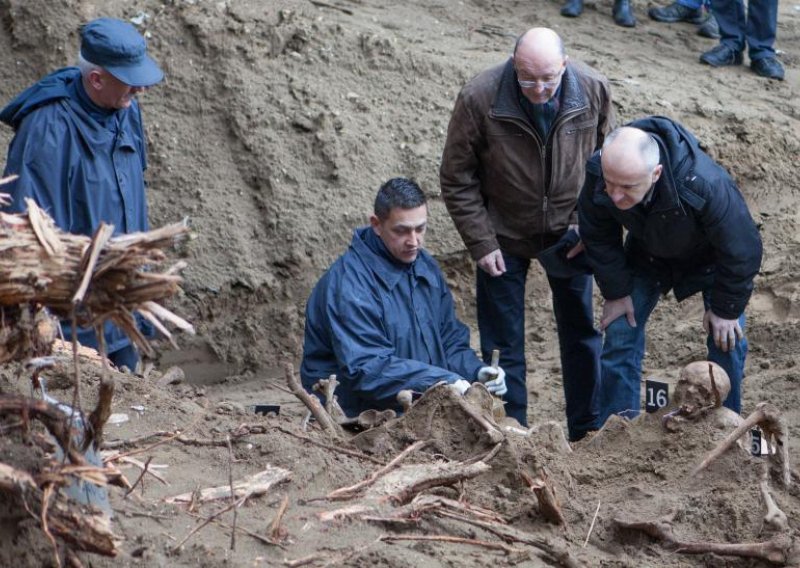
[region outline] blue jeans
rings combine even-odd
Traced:
[[[592,278],[588,274],[561,280],[548,277],[558,332],[569,435],[571,440],[579,440],[589,431],[598,429],[598,388],[600,376],[599,358],[601,345],[601,335],[593,326],[592,293]],[[477,272],[477,309],[482,353],[485,361],[489,361],[493,349],[500,349],[500,366],[505,370],[508,393],[504,396],[506,413],[527,427],[527,402],[524,317],[525,311],[525,288],[530,259],[503,254],[507,272],[499,277],[492,277],[479,268]]]
[[[712,11],[718,22],[721,36],[721,43],[738,52],[742,52],[747,45],[748,53],[751,62],[768,57],[775,57],[774,45],[776,37],[778,8],[778,0],[749,0],[746,13],[743,0],[712,0]]]
[[[648,318],[659,300],[660,292],[658,284],[648,277],[637,275],[634,279],[633,289],[631,295],[637,327],[631,327],[624,316],[617,319],[606,328],[601,360],[602,372],[600,402],[602,423],[613,413],[629,417],[638,416],[641,406],[640,386],[642,361],[645,350],[645,330]],[[708,360],[716,362],[727,372],[731,382],[731,392],[723,404],[737,413],[741,412],[741,385],[748,346],[745,338],[737,342],[733,350],[726,353],[717,348],[710,335],[707,339]],[[704,290],[703,295],[704,306],[708,309],[710,290]],[[744,331],[745,318],[743,313],[738,322]]]

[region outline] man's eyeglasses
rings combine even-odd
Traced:
[[[518,83],[521,88],[531,88],[540,87],[545,90],[550,89],[558,85],[560,81],[561,76],[563,72],[563,68],[552,80],[546,81],[536,81],[522,80],[518,79]]]

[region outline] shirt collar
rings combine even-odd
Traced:
[[[365,264],[383,283],[387,288],[392,289],[400,282],[401,278],[410,275],[417,279],[423,279],[431,286],[437,286],[437,280],[434,270],[435,263],[426,251],[422,249],[413,263],[403,263],[396,260],[386,248],[381,239],[374,232],[371,226],[355,229],[351,246],[357,255],[363,259]]]

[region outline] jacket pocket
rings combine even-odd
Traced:
[[[580,122],[577,122],[571,125],[566,129],[565,134],[567,135],[571,135],[581,131],[592,129],[596,129],[598,123],[597,118],[594,118]]]

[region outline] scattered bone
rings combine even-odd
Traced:
[[[347,418],[339,403],[335,394],[335,390],[339,383],[338,382],[335,374],[331,374],[328,379],[322,379],[315,384],[313,388],[314,392],[321,392],[325,399],[325,409],[334,421],[341,423],[341,421]]]
[[[494,422],[488,419],[483,415],[469,402],[460,396],[456,396],[453,400],[467,416],[483,429],[490,444],[496,444],[505,439],[505,435]],[[447,388],[446,384],[441,386]]]
[[[281,527],[281,522],[289,504],[289,498],[287,494],[283,499],[275,516],[275,517],[270,525],[268,538],[271,542],[278,543],[286,539],[288,533],[285,529]]]
[[[753,427],[758,426],[763,430],[766,441],[770,447],[774,444],[776,448],[776,453],[770,453],[770,461],[775,463],[780,469],[782,482],[787,488],[791,482],[791,471],[788,453],[788,432],[780,412],[773,404],[761,402],[756,406],[756,410],[747,417],[728,437],[709,453],[702,463],[693,470],[692,477],[708,467],[712,462],[729,449],[742,436],[749,432]]]
[[[284,363],[284,372],[287,383],[293,394],[306,406],[323,429],[335,438],[343,438],[343,433],[341,428],[326,410],[322,406],[316,396],[313,396],[307,393],[300,383],[295,374],[294,368],[291,363]]]
[[[273,466],[268,466],[268,468],[241,480],[233,482],[233,489],[236,497],[260,495],[269,491],[273,486],[290,478],[292,473],[287,470]],[[208,502],[213,500],[231,498],[231,485],[225,485],[200,489],[198,502]],[[168,503],[191,503],[193,491],[164,499]]]
[[[786,534],[780,534],[765,542],[743,543],[732,543],[688,542],[679,540],[674,537],[671,522],[663,519],[654,521],[627,521],[615,518],[613,522],[618,526],[627,529],[641,531],[655,539],[666,542],[679,553],[690,554],[700,554],[711,553],[722,555],[759,559],[774,564],[784,566],[788,565],[795,566],[800,558],[800,554],[793,538]]]
[[[164,372],[160,378],[156,382],[157,386],[162,387],[175,384],[179,384],[185,381],[185,374],[182,368],[176,366],[172,366]]]
[[[460,544],[465,544],[502,551],[508,554],[513,553],[525,553],[520,549],[516,549],[502,543],[494,542],[490,542],[449,535],[383,535],[380,540],[391,542],[396,541],[418,541],[441,542]]]
[[[429,444],[429,441],[419,441],[407,448],[384,467],[374,473],[367,479],[355,485],[338,489],[328,494],[326,498],[330,500],[345,500],[353,498],[363,490],[375,483],[379,478],[387,474],[398,467],[402,462],[414,452],[423,448]]]
[[[786,531],[788,528],[788,520],[786,515],[777,505],[771,493],[768,482],[769,478],[769,467],[765,464],[763,475],[759,486],[767,510],[764,516],[764,523],[774,531]]]
[[[367,498],[378,498],[390,501],[396,505],[408,503],[418,494],[434,487],[447,486],[472,478],[487,472],[491,469],[489,465],[480,461],[473,464],[466,465],[459,462],[453,462],[438,464],[423,464],[404,466],[380,479],[368,493]]]
[[[543,469],[537,478],[533,478],[526,472],[522,471],[520,474],[523,479],[529,486],[536,496],[542,516],[550,522],[559,525],[565,525],[566,521],[561,510],[561,506],[555,491],[553,484],[549,481],[549,477]]]
[[[396,399],[398,403],[401,407],[404,413],[409,411],[412,405],[413,399],[413,391],[409,390],[402,390],[397,393]]]
[[[395,411],[391,409],[380,410],[368,409],[355,417],[339,419],[338,422],[340,426],[356,426],[361,430],[368,430],[379,426],[388,422],[396,417]]]

